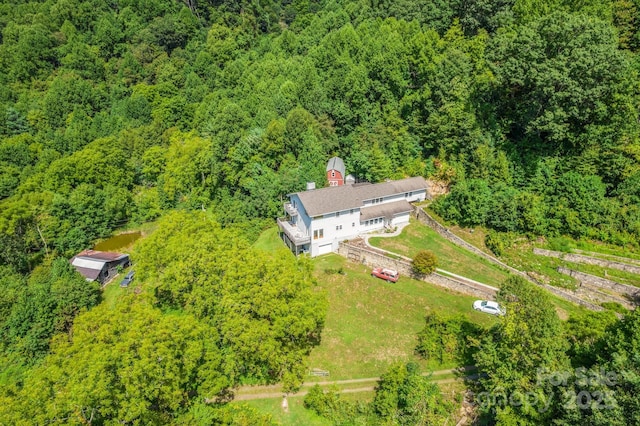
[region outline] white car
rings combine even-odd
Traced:
[[[483,312],[494,315],[505,315],[505,309],[500,306],[497,302],[491,301],[482,300],[478,300],[473,303],[473,307],[475,310]]]

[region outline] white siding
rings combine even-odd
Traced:
[[[317,217],[313,219],[312,228],[313,231],[323,229],[324,239],[338,239],[340,240],[348,238],[354,235],[358,235],[360,231],[359,226],[359,209],[353,209],[353,213],[349,210],[344,211],[337,214],[334,213]],[[314,235],[312,232],[311,234],[312,240]]]
[[[357,237],[361,233],[360,218],[360,213],[359,209],[349,209],[337,213],[332,213],[314,218],[311,225],[311,230],[310,234],[313,247],[312,250],[312,256],[317,255],[320,245],[332,244],[334,249],[337,249],[339,242]],[[320,239],[318,231],[318,238],[314,238],[315,231],[322,230],[323,235]]]
[[[330,253],[333,251],[333,247],[332,243],[327,243],[329,244],[319,245],[318,246],[318,253],[316,254],[321,255]]]
[[[383,217],[379,218],[373,218],[362,222],[361,225],[362,232],[365,233],[369,232],[383,229],[385,225],[385,221]]]
[[[410,218],[410,213],[405,213],[396,216],[393,218],[392,223],[393,226],[396,226],[400,224],[408,223]]]
[[[406,198],[408,202],[424,201],[426,198],[426,188],[425,190],[413,191],[409,193],[410,195]]]
[[[316,256],[325,252],[331,247],[331,250],[337,250],[339,242],[355,238],[364,233],[384,229],[385,220],[380,217],[376,223],[375,218],[367,224],[360,221],[360,208],[356,208],[311,218],[307,213],[299,198],[296,194],[292,194],[290,201],[298,211],[295,222],[300,231],[311,238],[310,251],[311,256]],[[371,200],[365,201],[363,207],[405,200],[409,202],[421,201],[426,198],[426,190],[419,190],[382,197],[382,201],[373,204]],[[409,221],[409,212],[394,217],[390,225],[395,226]],[[314,238],[314,231],[323,230],[323,237]]]
[[[299,198],[296,194],[293,194],[290,199],[291,204],[297,209],[298,213],[296,217],[292,218],[292,222],[296,225],[301,232],[306,235],[311,235],[310,232],[311,218],[307,215],[306,211]]]

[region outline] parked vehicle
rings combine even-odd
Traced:
[[[131,282],[132,282],[134,277],[135,271],[131,270],[132,271],[129,271],[120,283],[120,287],[128,287]]]
[[[505,315],[506,311],[497,302],[491,301],[482,300],[478,300],[473,303],[473,307],[475,310],[494,315]]]
[[[394,282],[394,283],[398,281],[399,276],[398,272],[392,269],[382,268],[374,268],[372,271],[371,275],[385,280],[388,282]]]

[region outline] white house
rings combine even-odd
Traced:
[[[365,233],[408,222],[412,208],[410,202],[421,201],[427,198],[427,183],[423,177],[413,177],[405,179],[374,184],[364,183],[335,186],[289,194],[289,202],[285,204],[286,217],[278,218],[280,235],[287,246],[296,254],[309,253],[311,257],[337,250],[340,241],[351,239]]]

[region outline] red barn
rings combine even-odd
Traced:
[[[344,185],[345,173],[345,167],[344,163],[342,159],[338,157],[332,157],[328,162],[326,169],[327,177],[330,186],[340,186]]]

